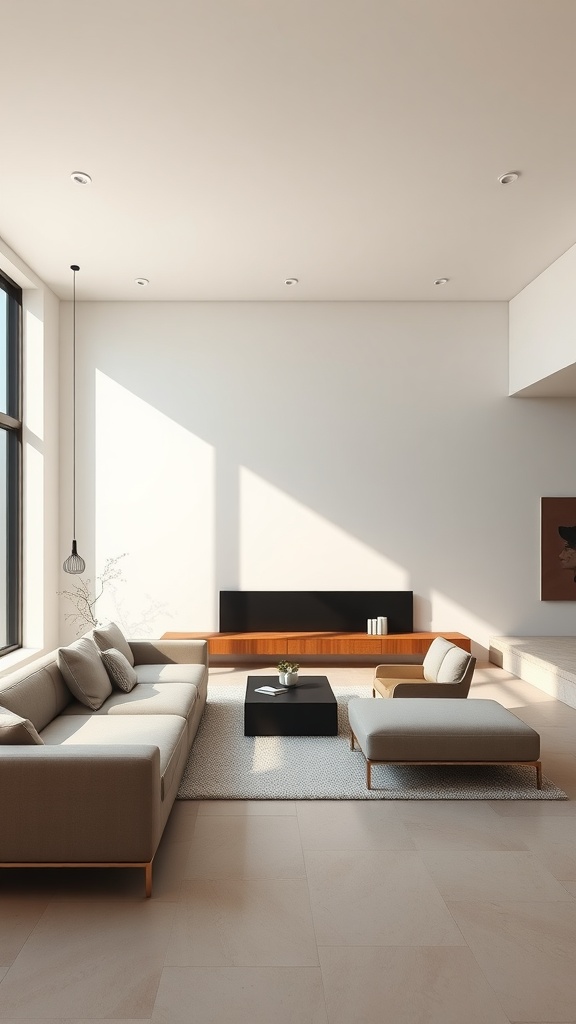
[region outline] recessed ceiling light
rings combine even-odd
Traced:
[[[92,183],[92,179],[90,175],[85,172],[79,171],[74,171],[71,175],[72,180],[77,184],[86,185]]]
[[[504,185],[512,183],[516,181],[520,177],[520,172],[515,171],[511,171],[500,175],[498,179],[499,183]]]
[[[298,279],[296,278],[288,278],[284,280],[284,284],[287,286],[291,286],[299,284],[298,283]]]
[[[434,280],[434,285],[444,285],[448,283],[449,279],[445,277],[441,278],[439,278]]]
[[[145,287],[149,285],[149,279],[143,278],[144,277],[135,279],[135,284],[142,287]]]

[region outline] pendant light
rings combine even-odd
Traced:
[[[76,272],[80,269],[78,265],[71,265],[70,269],[73,271],[73,393],[73,531],[72,550],[70,555],[63,563],[63,571],[70,574],[78,574],[83,573],[86,567],[84,559],[77,553],[76,530]]]

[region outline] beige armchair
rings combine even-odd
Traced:
[[[469,692],[475,666],[477,660],[465,651],[441,637],[437,637],[432,643],[421,665],[380,665],[376,667],[373,683],[373,697],[378,693],[385,698],[425,697],[444,698],[466,698]]]

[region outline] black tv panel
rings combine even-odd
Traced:
[[[388,620],[388,633],[408,633],[413,631],[413,591],[321,591],[313,592],[291,591],[220,591],[219,624],[220,632],[295,632],[300,631],[367,632],[367,619],[385,616]]]

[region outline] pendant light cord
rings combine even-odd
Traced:
[[[73,275],[73,538],[75,541],[76,535],[75,523],[76,521],[76,273],[80,268],[76,265],[72,265]]]
[[[76,272],[74,269],[73,282],[73,537],[75,540],[76,532],[75,528],[76,512]]]
[[[81,268],[77,265],[71,265],[70,269],[73,271],[73,328],[72,332],[73,350],[73,464],[72,482],[73,486],[73,531],[72,550],[70,555],[63,563],[64,572],[76,575],[84,572],[86,565],[84,559],[78,554],[75,535],[76,531],[76,273]]]

